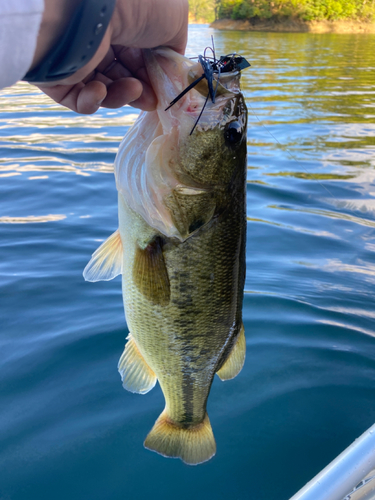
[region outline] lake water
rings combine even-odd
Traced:
[[[79,116],[58,106],[24,82],[0,92],[0,500],[19,500],[226,499],[286,500],[375,421],[375,35],[283,34],[214,31],[206,26],[190,26],[189,56],[201,53],[214,33],[217,54],[237,52],[245,56],[253,66],[243,73],[242,85],[249,106],[247,211],[248,215],[247,270],[244,316],[248,353],[244,369],[236,379],[225,383],[215,380],[208,403],[208,411],[217,443],[217,455],[209,462],[193,468],[143,449],[142,442],[165,404],[159,386],[143,397],[124,391],[116,368],[128,333],[123,314],[120,279],[93,284],[84,282],[81,273],[95,248],[117,228],[117,199],[112,167],[119,142],[138,114],[130,106],[117,110],[101,110],[93,116]]]

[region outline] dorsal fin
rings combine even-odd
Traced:
[[[107,281],[112,279],[122,273],[123,249],[119,230],[116,230],[94,253],[91,259],[83,271],[84,280],[92,282],[101,281]]]

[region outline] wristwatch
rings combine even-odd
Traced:
[[[115,6],[116,0],[82,0],[76,9],[67,28],[65,33],[48,55],[41,62],[37,67],[27,73],[23,78],[24,81],[42,83],[54,81],[69,77],[82,67],[89,62],[96,52],[104,36],[112,16]]]

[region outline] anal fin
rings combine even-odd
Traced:
[[[163,240],[159,235],[143,249],[137,248],[134,262],[133,273],[133,280],[142,294],[155,305],[160,305],[164,306],[168,304],[170,299],[170,286],[168,274],[163,253]]]
[[[85,280],[93,282],[100,281],[107,281],[116,277],[117,275],[122,274],[123,249],[119,230],[116,230],[94,253],[91,259],[84,269],[83,274]]]
[[[244,331],[244,327],[242,323],[241,329],[236,342],[229,355],[222,366],[217,372],[217,374],[222,381],[233,379],[235,377],[236,377],[241,370],[244,364],[246,352],[246,341]]]
[[[145,361],[136,344],[131,334],[129,334],[127,343],[118,363],[118,370],[121,376],[124,388],[130,392],[144,394],[150,391],[155,385],[157,381],[157,378],[155,374]]]

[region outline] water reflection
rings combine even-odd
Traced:
[[[85,491],[88,498],[107,498],[109,486],[113,497],[119,499],[125,490],[131,498],[175,498],[176,487],[190,481],[188,488],[178,490],[181,498],[249,498],[249,483],[255,496],[270,500],[288,498],[375,420],[373,381],[375,377],[374,328],[375,181],[374,176],[375,35],[330,35],[214,32],[218,55],[236,51],[247,57],[253,66],[243,73],[242,81],[249,105],[249,133],[247,277],[243,316],[247,338],[247,361],[241,375],[215,392],[214,384],[210,409],[221,451],[213,463],[189,472],[146,452],[138,445],[144,429],[154,421],[161,403],[156,389],[147,403],[122,391],[115,368],[126,336],[119,280],[95,288],[84,283],[80,274],[93,250],[117,228],[117,198],[112,171],[116,147],[138,113],[133,109],[103,110],[92,116],[79,116],[59,106],[25,82],[3,91],[0,98],[0,269],[2,377],[0,424],[6,430],[0,452],[2,475],[0,496],[40,498],[70,498],[72,489]],[[189,55],[197,55],[210,41],[211,29],[190,27]],[[154,488],[167,469],[172,480],[164,488]],[[235,481],[224,481],[230,471]],[[142,481],[147,468],[150,481]],[[268,480],[271,463],[273,480]]]
[[[60,221],[61,220],[66,219],[66,215],[58,214],[49,214],[51,215],[39,216],[31,216],[33,215],[22,217],[8,217],[6,216],[0,217],[0,223],[9,224],[15,224],[36,223],[40,223]]]
[[[337,327],[341,329],[342,328],[357,331],[363,334],[373,337],[375,337],[375,331],[362,328],[362,327],[352,325],[340,322],[327,320],[323,319],[325,320],[319,320],[319,323],[323,324]],[[352,346],[348,346],[348,350],[350,350]]]
[[[77,175],[89,176],[90,172],[113,173],[113,163],[87,162],[78,163],[59,160],[57,158],[48,156],[39,158],[37,157],[27,157],[23,158],[24,164],[9,164],[9,159],[0,160],[0,173],[0,177],[10,177],[24,173],[37,172],[60,172],[73,173]]]
[[[361,225],[371,227],[375,227],[375,221],[370,220],[362,218],[349,214],[341,212],[335,212],[327,210],[315,209],[301,209],[289,208],[276,205],[269,205],[268,208],[286,211],[307,213],[330,218],[335,219],[340,219],[352,222]]]
[[[286,172],[268,173],[264,173],[264,175],[270,176],[293,177],[302,179],[317,180],[330,180],[335,179],[339,180],[346,179],[351,179],[355,178],[355,175],[350,175],[336,174],[330,173],[328,174],[320,173],[321,174],[315,173],[299,172],[293,171],[295,172]]]
[[[8,172],[4,173],[0,173],[0,177],[11,177],[19,175],[21,175],[21,173],[19,172]]]
[[[328,259],[324,265],[324,268],[329,272],[336,272],[357,273],[367,275],[372,277],[375,276],[375,264],[368,262],[359,261],[359,264],[351,264],[345,263],[337,259]],[[371,277],[371,282],[375,283],[375,279]]]
[[[339,236],[324,230],[314,230],[299,226],[280,223],[273,221],[257,218],[247,217],[248,223],[255,223],[253,222],[272,225],[289,230],[295,231],[300,233],[304,233],[314,235],[320,237],[325,237],[337,239],[341,239]]]

